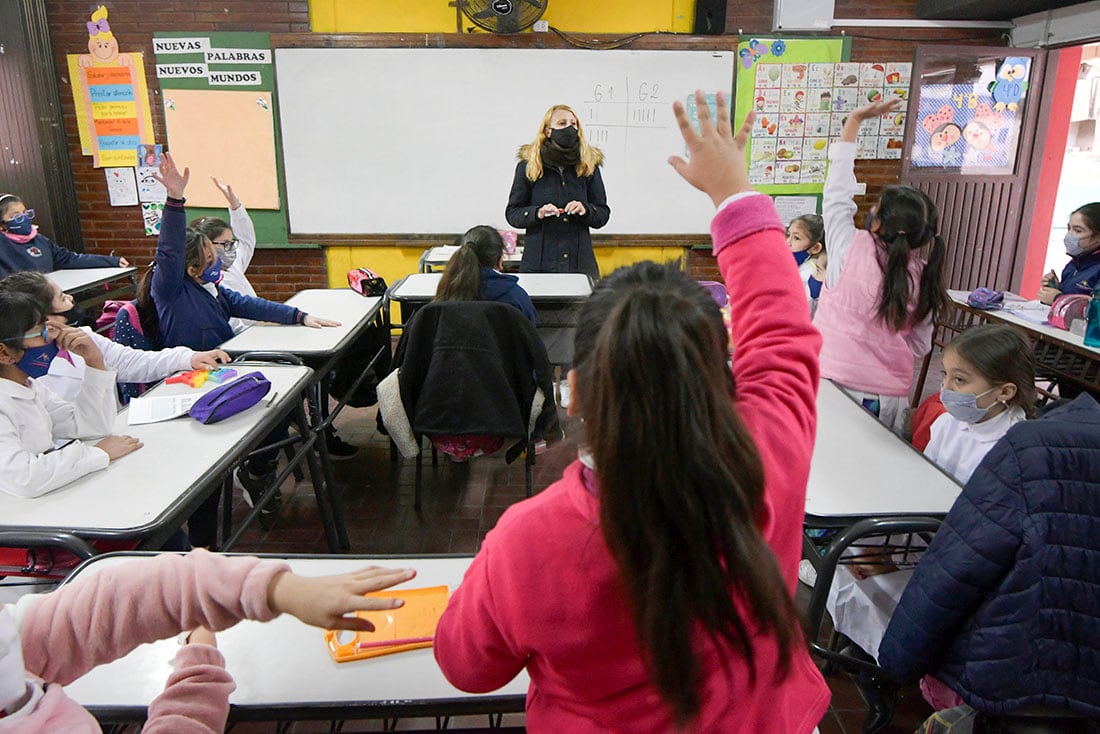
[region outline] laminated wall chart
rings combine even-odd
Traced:
[[[857,140],[857,159],[900,159],[911,76],[911,63],[852,63],[840,60],[848,56],[843,39],[797,40],[788,41],[756,39],[740,45],[738,73],[737,116],[741,120],[751,108],[757,115],[751,135],[749,159],[749,181],[769,193],[820,193],[826,177],[829,141],[838,139],[849,114],[856,108],[877,101],[893,98],[903,100],[900,110],[865,122]]]

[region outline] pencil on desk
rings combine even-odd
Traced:
[[[357,646],[358,649],[365,649],[396,646],[421,643],[428,642],[432,642],[434,638],[430,636],[420,637],[402,638],[387,640],[360,642]]]
[[[280,393],[276,391],[268,401],[266,407],[271,407],[274,402],[277,398],[279,394]]]

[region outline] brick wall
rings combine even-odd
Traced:
[[[70,157],[73,164],[77,201],[87,252],[115,253],[142,267],[152,260],[156,238],[145,237],[140,215],[133,207],[110,207],[102,170],[93,168],[91,158],[81,153],[65,55],[86,52],[87,36],[85,23],[96,3],[91,0],[48,0],[46,4]],[[158,3],[147,0],[107,0],[109,22],[119,39],[121,52],[143,51],[157,142],[167,140],[151,44],[153,32],[166,30],[301,32],[309,31],[308,0],[226,0],[222,2],[167,0]],[[323,250],[267,250],[257,253],[248,275],[260,294],[281,301],[304,287],[323,287],[327,283]]]

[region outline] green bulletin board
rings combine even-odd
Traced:
[[[806,122],[809,111],[819,119],[833,112],[817,106],[832,103],[823,94],[826,88],[823,74],[816,79],[822,84],[820,91],[807,87],[810,65],[823,72],[829,66],[829,82],[832,78],[831,65],[849,60],[851,49],[851,38],[785,39],[760,37],[739,42],[736,77],[734,117],[738,123],[753,109],[757,109],[757,119],[750,142],[749,168],[750,177],[757,189],[770,194],[819,194],[823,188],[828,133],[810,137]],[[784,183],[763,183],[777,178],[784,179]],[[802,153],[803,142],[808,140],[805,151],[805,162]],[[760,86],[770,87],[761,91]]]
[[[186,157],[175,155],[178,166],[192,165],[191,181],[188,186],[188,219],[204,216],[227,217],[227,209],[208,176],[215,175],[227,178],[247,208],[255,226],[260,247],[286,245],[288,239],[285,186],[270,34],[257,32],[155,32],[153,47],[168,131],[168,148],[190,151]],[[244,142],[232,148],[228,156],[218,148],[229,136],[244,134]],[[263,186],[264,196],[246,194],[249,189]],[[244,131],[249,125],[257,125],[258,136]],[[238,171],[234,174],[223,173],[224,169]],[[234,164],[225,163],[228,157],[234,158]],[[264,143],[254,144],[261,137]]]

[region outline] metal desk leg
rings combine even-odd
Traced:
[[[232,530],[233,485],[233,470],[231,469],[223,480],[222,493],[222,538],[223,542],[231,536]]]
[[[314,442],[316,453],[311,451],[307,458],[321,517],[330,551],[335,552],[350,550],[350,543],[338,500],[335,495],[330,462],[322,428],[322,433],[316,433]],[[315,426],[321,424],[318,406],[319,389],[315,387],[307,391],[307,402],[309,406],[310,416]],[[295,411],[295,420],[299,431],[304,437],[312,430],[302,408],[298,407]]]

